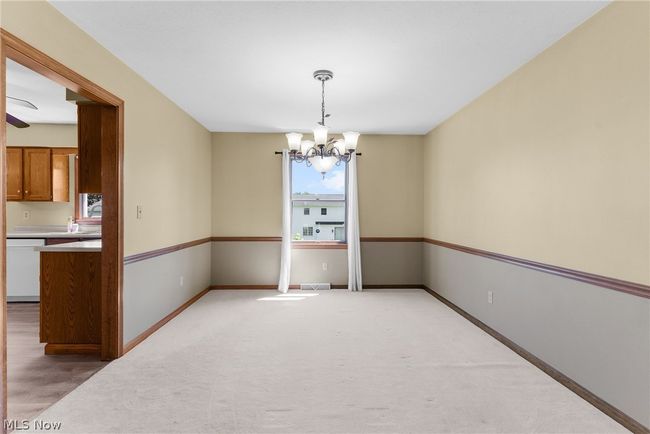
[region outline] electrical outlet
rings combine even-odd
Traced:
[[[142,219],[142,207],[141,205],[137,205],[136,210],[136,218],[138,219]]]
[[[23,219],[25,220],[29,220],[31,217],[31,212],[29,211],[23,211]]]
[[[493,291],[488,291],[488,303],[491,304],[493,303]]]
[[[182,287],[184,284],[184,276],[181,275],[180,278],[180,286]]]
[[[323,271],[327,271],[327,267],[328,267],[327,263],[323,262],[325,263],[322,263],[322,267]]]

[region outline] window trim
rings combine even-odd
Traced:
[[[347,249],[347,242],[342,241],[322,240],[293,240],[291,245],[292,249]]]

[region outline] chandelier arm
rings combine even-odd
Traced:
[[[313,157],[318,156],[318,152],[316,148],[317,147],[312,147],[306,151],[305,158],[308,162],[309,161],[308,158],[312,158]]]

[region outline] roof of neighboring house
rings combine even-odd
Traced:
[[[331,201],[340,202],[345,201],[345,194],[292,194],[292,200],[297,201]]]

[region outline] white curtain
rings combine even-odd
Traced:
[[[356,159],[356,155],[353,151],[348,166],[347,199],[347,218],[348,270],[348,287],[350,291],[361,291],[363,287],[362,283],[361,260],[358,210],[357,164]]]
[[[280,275],[278,289],[281,293],[286,293],[289,288],[291,264],[291,160],[286,148],[282,153],[282,235],[281,256]]]

